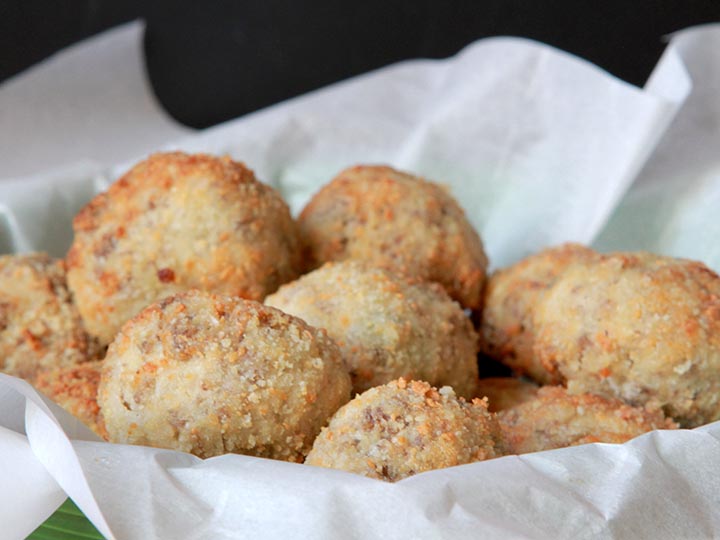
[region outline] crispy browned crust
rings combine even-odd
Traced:
[[[438,390],[423,382],[399,380],[374,388],[358,396],[339,410],[317,438],[305,464],[344,470],[388,481],[396,481],[420,472],[494,458],[503,454],[500,431],[495,416],[487,412],[486,401],[477,399],[469,403],[457,398],[448,386]]]
[[[701,263],[643,253],[617,253],[604,256],[592,263],[574,265],[561,276],[543,298],[535,311],[533,324],[537,330],[534,351],[543,364],[562,375],[572,393],[590,392],[619,398],[633,405],[656,404],[683,426],[692,427],[720,419],[720,278]]]
[[[485,354],[506,364],[518,374],[529,376],[542,384],[556,384],[562,381],[560,374],[542,364],[532,350],[536,331],[533,324],[533,311],[542,296],[568,267],[577,262],[591,260],[598,255],[592,250],[579,244],[563,244],[534,254],[507,268],[495,272],[489,277],[484,296],[484,302],[479,329],[481,336],[481,349]]]
[[[77,299],[81,314],[89,331],[107,344],[124,322],[153,301],[176,292],[193,288],[259,300],[285,282],[296,278],[302,265],[298,232],[287,205],[272,188],[257,181],[252,171],[240,163],[203,154],[190,155],[178,152],[153,155],[133,168],[103,193],[94,198],[74,219],[75,239],[67,257],[69,284]]]
[[[320,266],[323,262],[357,259],[443,285],[450,295],[465,307],[476,308],[480,306],[487,262],[481,241],[459,205],[445,189],[424,179],[383,166],[357,166],[345,170],[317,193],[301,213],[299,223],[308,258],[312,266]]]
[[[65,269],[62,261],[55,260],[43,253],[23,255],[7,255],[0,257],[0,371],[34,382],[36,376],[39,371],[56,367],[73,365],[97,358],[101,349],[96,341],[90,338],[85,331],[82,321],[66,284]]]
[[[665,417],[661,410],[629,406],[621,401],[590,394],[571,395],[562,387],[547,386],[540,389],[535,398],[498,413],[498,417],[508,452],[518,454],[534,452],[594,442],[621,443],[654,429],[675,429],[678,425]]]
[[[535,397],[539,389],[538,385],[522,379],[510,377],[492,377],[480,379],[477,384],[477,396],[488,398],[488,410],[491,412],[496,412],[510,408],[530,400]]]
[[[55,368],[39,372],[36,382],[36,388],[50,398],[67,411],[78,418],[100,437],[107,440],[108,436],[100,409],[97,402],[97,392],[100,381],[100,375],[101,361],[94,361],[77,365]]]
[[[301,320],[256,302],[198,291],[189,291],[172,296],[146,308],[126,324],[108,349],[98,397],[110,439],[115,442],[170,448],[206,457],[227,453],[239,453],[292,461],[303,461],[315,437],[331,415],[350,398],[351,383],[338,348],[325,332],[311,327]]]
[[[438,284],[403,278],[382,269],[369,267],[354,260],[338,263],[329,263],[291,283],[284,285],[275,293],[267,297],[265,303],[301,318],[313,326],[326,329],[330,337],[338,343],[353,380],[353,388],[358,393],[398,378],[425,380],[436,386],[451,385],[459,395],[469,398],[474,396],[478,373],[477,358],[478,337],[463,310]]]

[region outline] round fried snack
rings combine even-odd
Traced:
[[[39,372],[35,385],[37,389],[50,398],[67,411],[79,419],[100,437],[104,439],[108,438],[101,412],[97,402],[97,395],[100,376],[101,361],[93,361],[78,365],[55,368]]]
[[[315,267],[329,261],[356,259],[443,285],[453,299],[470,308],[476,308],[480,306],[487,262],[481,241],[459,205],[445,189],[438,185],[385,166],[357,166],[345,170],[317,193],[301,213],[299,223],[308,258]]]
[[[507,409],[526,402],[535,398],[539,388],[536,384],[522,379],[510,377],[491,377],[479,379],[477,386],[477,395],[481,397],[487,397],[488,401],[488,410],[491,412],[496,412]]]
[[[382,269],[367,267],[351,260],[340,263],[329,263],[294,282],[284,285],[274,294],[267,297],[265,303],[301,318],[315,327],[324,328],[340,347],[353,382],[353,388],[358,393],[401,377],[428,381],[435,386],[450,385],[462,397],[473,397],[478,374],[477,359],[477,335],[469,318],[438,284],[406,280]]]
[[[85,333],[82,321],[66,284],[65,268],[62,261],[55,260],[43,253],[24,255],[5,255],[0,257],[0,371],[34,382],[36,376],[39,371],[60,366],[70,366],[98,357],[100,346]]]
[[[573,393],[590,392],[619,398],[633,405],[655,404],[686,428],[720,419],[720,277],[701,263],[643,253],[617,253],[605,256],[591,264],[576,264],[562,275],[536,308],[534,323],[538,331],[535,342],[535,351],[543,364],[557,370],[567,382],[568,389]]]
[[[297,277],[302,262],[298,231],[287,206],[275,190],[257,181],[250,169],[226,157],[220,158],[199,154],[168,153],[154,155],[137,165],[110,187],[108,191],[96,196],[74,219],[75,238],[67,259],[69,284],[74,293],[87,329],[104,343],[110,342],[123,323],[152,302],[176,292],[193,288],[261,300],[281,284]]]
[[[317,434],[332,414],[350,398],[351,383],[337,346],[324,332],[307,325],[304,321],[253,301],[189,290],[168,298],[145,309],[126,324],[110,346],[105,360],[98,398],[111,441],[167,448],[189,452],[204,458],[227,453],[237,453],[293,461],[302,461]]]
[[[423,382],[399,380],[373,388],[358,396],[339,410],[317,438],[305,464],[344,470],[387,481],[396,481],[421,472],[484,460],[502,455],[501,434],[495,416],[488,413],[485,401],[476,399],[469,403],[457,398],[451,388],[445,387],[438,390]]]
[[[526,258],[514,265],[493,273],[488,279],[479,329],[481,336],[481,348],[483,353],[502,362],[512,368],[514,372],[531,377],[542,384],[553,384],[561,381],[559,374],[551,372],[540,362],[533,352],[533,345],[536,331],[533,325],[533,311],[540,298],[572,263],[592,260],[598,255],[595,251],[578,244],[566,244],[547,249]]]
[[[509,453],[521,454],[596,442],[621,443],[654,429],[675,429],[678,425],[665,417],[660,409],[649,409],[630,406],[619,400],[590,394],[571,395],[562,387],[545,386],[541,388],[534,399],[498,413],[498,418]]]

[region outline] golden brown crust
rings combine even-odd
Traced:
[[[77,365],[54,368],[40,372],[35,383],[38,390],[54,401],[64,409],[79,419],[100,437],[107,440],[108,436],[100,409],[97,402],[97,394],[100,377],[101,361],[94,361]]]
[[[458,304],[437,284],[402,278],[382,269],[369,267],[353,260],[340,263],[329,263],[294,282],[284,285],[275,293],[267,297],[265,303],[301,318],[313,326],[326,329],[330,337],[338,343],[353,380],[353,388],[358,393],[400,377],[425,380],[434,385],[451,385],[460,396],[473,398],[478,374],[477,361],[477,336],[469,319]]]
[[[573,393],[591,392],[620,398],[633,405],[655,404],[684,426],[693,427],[720,419],[720,278],[701,263],[643,253],[617,253],[604,256],[591,264],[576,264],[565,272],[543,298],[535,311],[534,325],[538,329],[534,350],[543,363],[560,373]]]
[[[312,265],[318,266],[325,262],[352,259],[361,260],[399,272],[442,284],[451,296],[465,307],[476,308],[480,306],[487,262],[479,236],[468,221],[462,209],[447,191],[438,185],[385,166],[357,166],[345,170],[317,193],[301,213],[299,223],[308,257]]]
[[[155,446],[190,452],[203,458],[231,452],[301,462],[320,429],[337,409],[349,400],[351,385],[338,348],[326,334],[291,316],[253,301],[189,290],[168,298],[143,310],[126,324],[108,349],[98,398],[112,442]]]
[[[534,399],[498,413],[498,418],[509,453],[520,454],[595,442],[621,443],[654,429],[674,429],[678,426],[669,419],[665,418],[661,410],[632,407],[619,400],[606,398],[590,394],[570,395],[564,388],[547,386],[540,389]]]
[[[423,382],[399,380],[373,388],[358,396],[339,410],[317,438],[306,461],[310,465],[340,469],[388,481],[395,481],[421,472],[499,457],[503,452],[499,427],[493,414],[488,413],[485,401],[477,399],[470,403],[456,397],[448,386],[438,390]]]
[[[0,371],[34,382],[37,373],[42,370],[62,366],[69,366],[97,358],[101,348],[85,331],[79,314],[66,284],[65,268],[62,261],[55,260],[42,253],[24,255],[6,255],[0,257]]]
[[[481,336],[481,348],[485,354],[506,364],[519,374],[528,376],[543,384],[556,384],[562,380],[560,374],[545,367],[532,351],[536,331],[533,325],[533,311],[542,296],[568,267],[575,263],[594,259],[598,254],[592,250],[579,244],[564,244],[559,246],[546,249],[524,259],[512,266],[495,272],[489,277],[485,291],[483,308],[479,328]]]
[[[477,388],[477,396],[488,398],[488,409],[491,413],[511,408],[534,398],[538,392],[539,386],[531,382],[521,379],[510,377],[491,377],[478,380]]]
[[[200,154],[190,155],[178,152],[153,155],[135,166],[104,193],[96,196],[74,219],[75,240],[67,258],[69,284],[74,293],[87,328],[105,344],[111,340],[122,324],[141,309],[160,298],[187,289],[194,288],[259,300],[283,283],[297,277],[301,264],[301,252],[297,228],[285,203],[273,189],[257,181],[253,173],[242,164],[229,159]]]

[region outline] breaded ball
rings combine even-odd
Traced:
[[[298,317],[318,328],[324,328],[340,347],[353,382],[353,389],[358,393],[401,377],[426,381],[436,386],[449,385],[460,395],[473,398],[478,374],[477,359],[478,337],[469,318],[438,284],[406,280],[383,269],[368,267],[352,260],[340,263],[329,263],[291,283],[283,286],[274,294],[267,297],[266,303]]]
[[[547,293],[536,309],[534,323],[537,330],[535,350],[543,364],[557,370],[567,382],[567,386],[572,393],[590,392],[619,398],[633,405],[655,404],[686,428],[720,419],[720,277],[701,263],[643,253],[614,253],[591,264],[572,265]]]
[[[302,461],[317,434],[333,413],[350,399],[351,384],[337,345],[324,333],[299,319],[253,301],[193,290],[175,295],[148,307],[127,323],[110,346],[104,364],[98,398],[111,441],[160,447],[189,452],[203,458],[228,453],[237,453],[293,461]]]
[[[660,409],[649,409],[630,406],[619,400],[590,394],[569,395],[563,387],[546,386],[540,389],[534,399],[497,413],[508,452],[521,454],[596,442],[621,443],[654,429],[675,429],[678,425],[665,417]]]
[[[55,368],[39,372],[35,385],[37,389],[54,401],[64,409],[79,419],[101,438],[107,439],[107,433],[97,400],[98,386],[100,382],[100,375],[101,361],[94,361],[76,365]]]
[[[338,411],[316,440],[305,464],[344,470],[387,481],[396,481],[421,472],[479,461],[500,456],[503,452],[499,427],[495,416],[487,412],[485,400],[476,399],[469,403],[457,398],[451,388],[445,387],[438,390],[423,382],[399,380],[373,388],[358,396]]]
[[[73,365],[96,358],[100,348],[96,341],[90,338],[84,329],[82,321],[66,284],[65,268],[62,261],[55,260],[43,253],[24,255],[5,255],[0,257],[0,371],[34,382],[36,375],[40,370]]]
[[[535,329],[533,325],[533,311],[540,298],[570,264],[594,259],[598,253],[579,244],[563,244],[530,256],[510,267],[495,272],[488,278],[479,329],[481,336],[481,348],[483,353],[502,362],[512,368],[516,373],[528,376],[543,384],[557,383],[561,380],[558,374],[550,372],[539,360],[533,352]]]
[[[488,398],[488,410],[491,412],[496,412],[507,409],[528,401],[534,399],[537,394],[539,388],[536,384],[522,379],[511,377],[491,377],[479,379],[477,386],[477,396]]]
[[[69,282],[88,330],[104,343],[109,343],[125,321],[156,300],[177,292],[193,288],[261,300],[281,284],[298,276],[302,257],[297,228],[284,201],[272,188],[257,181],[250,169],[226,157],[221,158],[200,154],[167,153],[153,155],[133,168],[103,193],[95,197],[76,217],[73,224],[75,233],[73,245],[67,257]]]
[[[481,301],[487,261],[480,238],[453,197],[441,186],[385,166],[357,166],[345,170],[316,194],[301,213],[299,223],[308,258],[315,267],[325,262],[356,259],[443,285],[452,298],[469,308],[479,308]]]

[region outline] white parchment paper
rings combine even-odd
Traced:
[[[672,41],[673,46],[666,54],[680,57],[692,79],[693,89],[680,114],[668,129],[655,152],[614,214],[611,222],[597,241],[600,249],[648,249],[676,256],[703,260],[716,270],[720,270],[720,154],[720,33],[717,25],[708,25],[677,34]],[[658,68],[651,79],[651,84],[664,84],[662,70]]]
[[[280,188],[295,211],[340,169],[353,163],[386,162],[448,183],[483,236],[494,266],[502,266],[544,246],[569,240],[592,243],[614,211],[614,217],[599,239],[600,246],[645,248],[675,253],[679,247],[718,269],[717,252],[696,241],[715,218],[711,205],[687,197],[678,176],[684,172],[707,194],[720,193],[720,180],[707,172],[719,170],[720,153],[696,150],[696,144],[718,134],[718,123],[703,124],[717,109],[717,99],[707,88],[718,81],[720,26],[687,30],[675,36],[646,89],[634,88],[573,57],[537,43],[500,37],[477,42],[446,61],[409,61],[312,93],[167,146],[192,151],[226,152],[254,167],[260,178]],[[0,509],[18,507],[18,482],[23,481],[27,501],[0,522],[13,524],[7,538],[20,538],[50,513],[66,491],[108,539],[360,538],[705,538],[720,535],[720,422],[691,431],[653,432],[623,445],[593,445],[496,460],[422,474],[392,485],[342,472],[234,455],[202,460],[177,452],[97,442],[72,419],[44,401],[24,382],[0,374],[0,460],[11,481],[0,483]],[[70,221],[79,207],[127,167],[97,160],[71,163],[49,173],[0,182],[0,247],[6,251],[46,250],[61,257],[71,240]],[[641,207],[644,193],[667,168],[654,162],[664,159],[677,164],[675,177],[661,180],[672,189],[673,205]],[[678,227],[644,228],[627,221],[640,207],[652,224],[669,208]],[[617,205],[642,168],[641,177],[624,203]]]
[[[173,120],[163,111],[151,91],[145,74],[142,45],[144,25],[138,21],[114,29],[70,47],[0,85],[0,178],[24,176],[72,164],[79,160],[95,160],[101,163],[117,163],[191,131]]]

